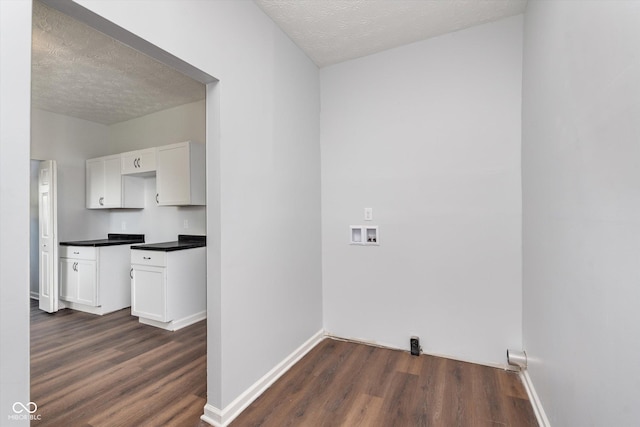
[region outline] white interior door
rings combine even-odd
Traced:
[[[56,163],[52,160],[40,161],[38,185],[39,211],[39,309],[52,313],[59,309],[58,280],[58,247],[57,224],[57,184]]]

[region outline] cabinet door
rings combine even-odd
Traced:
[[[132,270],[131,293],[132,291],[131,305],[131,311],[132,315],[152,320],[164,322],[170,321],[167,311],[166,302],[166,273],[164,267],[133,265]]]
[[[122,207],[122,185],[120,169],[120,155],[115,155],[86,160],[86,207],[91,209],[108,208],[117,208]]]
[[[124,153],[122,154],[121,171],[122,175],[134,174],[138,174],[152,172],[156,170],[156,151],[155,147],[150,149],[141,150]]]
[[[80,260],[76,260],[76,265],[75,269],[78,280],[76,301],[83,304],[94,306],[98,306],[99,304],[98,298],[96,261]]]
[[[115,156],[104,160],[104,207],[109,208],[115,208],[122,207],[122,189],[120,156]]]
[[[157,189],[157,200],[159,205],[183,205],[190,204],[190,156],[188,144],[180,144],[161,147],[158,148],[157,157],[157,177],[156,181]]]
[[[91,160],[87,160],[86,165],[86,207],[90,209],[100,208],[104,207],[104,187],[105,165],[104,161],[100,159],[93,159]]]
[[[76,302],[75,296],[77,295],[77,288],[78,278],[75,269],[75,260],[67,258],[59,258],[59,287],[60,285],[59,293],[59,297],[61,300]]]
[[[129,152],[122,154],[121,163],[121,172],[123,175],[127,174],[138,173],[138,152]]]
[[[156,148],[151,149],[143,150],[139,152],[138,163],[140,172],[147,172],[156,170],[156,160],[157,152]]]
[[[67,301],[79,303],[94,306],[98,306],[97,274],[95,261],[69,258],[60,258],[59,264],[60,278],[60,299]]]

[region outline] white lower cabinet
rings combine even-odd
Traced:
[[[116,245],[114,246],[95,247],[75,246],[60,246],[59,253],[59,298],[65,302],[65,307],[100,315],[115,311],[130,306],[129,254],[131,245]]]
[[[77,294],[78,281],[75,272],[75,260],[63,258],[59,258],[59,298],[66,301],[73,300]]]
[[[158,267],[142,265],[133,265],[132,270],[132,315],[162,322],[168,321],[168,314],[166,304],[166,278],[165,267]]]
[[[205,247],[194,248],[167,252],[150,250],[131,249],[131,295],[132,307],[131,312],[133,316],[138,316],[140,322],[168,330],[176,330],[206,318],[206,251]]]
[[[70,302],[74,302],[91,306],[99,306],[97,287],[97,277],[96,262],[92,261],[70,258],[60,258],[60,299]]]

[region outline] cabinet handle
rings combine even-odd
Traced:
[[[72,266],[72,269],[77,272],[78,271],[77,268],[77,262],[74,262]]]
[[[151,257],[144,257],[143,255],[143,259],[146,260],[151,260]]]
[[[156,203],[159,203],[159,195],[157,192],[156,197]]]
[[[99,204],[102,206],[104,206],[103,199],[104,201],[104,197],[100,197],[99,200]]]
[[[74,250],[73,254],[79,254],[79,252],[75,251]]]
[[[130,278],[133,279],[133,268],[131,268],[130,271]]]

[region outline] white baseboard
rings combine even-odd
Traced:
[[[519,374],[522,381],[527,392],[529,399],[531,403],[537,420],[540,427],[550,427],[549,421],[543,408],[540,400],[537,394],[527,370],[523,369]]]
[[[204,408],[204,413],[201,417],[201,420],[204,421],[212,426],[217,427],[225,427],[222,423],[222,412],[217,408],[207,403]]]
[[[207,403],[204,408],[204,414],[201,419],[215,427],[226,427],[245,409],[269,387],[305,355],[325,338],[324,330],[320,330],[294,351],[271,370],[246,390],[222,410],[221,410]]]
[[[105,314],[101,306],[91,306],[83,304],[73,302],[65,301],[64,303],[66,307],[71,309],[88,313],[101,316]]]
[[[177,330],[193,324],[205,319],[206,319],[207,315],[206,309],[198,313],[173,321],[174,326],[174,330]]]
[[[139,319],[139,323],[140,323],[156,327],[170,331],[174,331],[178,330],[202,320],[206,319],[206,310],[186,317],[176,320],[168,322],[162,322],[141,317]]]
[[[518,369],[505,363],[504,364],[484,362],[475,360],[462,358],[454,356],[429,352],[422,352],[422,354],[437,357],[468,363],[505,370],[517,372]],[[326,335],[329,338],[342,341],[350,342],[372,346],[383,348],[408,352],[408,348],[402,348],[395,346],[378,342],[355,338],[350,338],[333,335],[327,332]]]
[[[39,293],[34,291],[30,291],[30,298],[35,300],[39,300]]]

